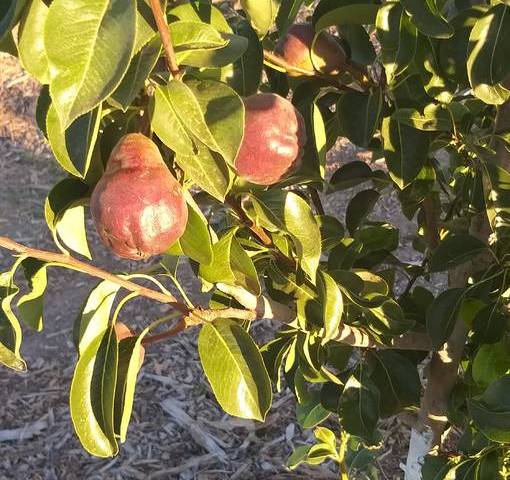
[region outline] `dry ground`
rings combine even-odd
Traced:
[[[25,332],[23,351],[30,371],[22,376],[0,368],[0,480],[45,479],[177,479],[181,480],[252,479],[337,479],[338,474],[334,465],[325,465],[312,469],[300,468],[295,472],[286,471],[284,464],[292,449],[310,439],[310,432],[302,432],[295,420],[294,401],[288,391],[278,396],[265,424],[239,420],[224,415],[215,402],[199,364],[196,346],[196,332],[189,332],[150,349],[138,384],[133,419],[126,444],[122,446],[120,455],[112,460],[93,459],[82,450],[71,427],[68,405],[68,392],[76,354],[71,343],[71,326],[86,293],[93,283],[89,278],[68,272],[52,271],[45,306],[45,329],[43,333]],[[16,59],[0,53],[0,233],[21,242],[42,248],[53,248],[50,236],[43,219],[44,198],[58,179],[63,177],[35,124],[34,113],[39,87],[21,68]],[[376,466],[381,479],[397,479],[402,477],[398,466],[404,457],[409,430],[397,418],[384,423],[386,442]],[[126,323],[140,326],[161,313],[161,308],[142,301],[132,305],[122,317]],[[105,268],[129,271],[131,264],[112,260],[94,237],[90,237],[95,263]],[[336,165],[364,155],[342,141],[331,159],[331,164]],[[388,196],[378,203],[377,217],[387,220],[394,218],[397,210],[394,198]],[[402,258],[418,260],[409,247],[408,235],[414,225],[399,218],[398,222],[402,229]],[[343,215],[346,198],[342,194],[328,198],[327,209]],[[0,250],[0,271],[6,270],[12,259]],[[268,338],[271,325],[257,326],[258,338]],[[184,283],[193,291],[193,277],[185,271]],[[9,434],[16,439],[4,441]]]

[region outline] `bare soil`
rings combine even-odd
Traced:
[[[23,353],[29,365],[29,372],[23,376],[0,368],[0,480],[37,479],[177,479],[181,480],[320,479],[338,479],[336,465],[327,464],[311,469],[302,466],[293,473],[285,469],[285,462],[293,448],[311,440],[311,432],[303,432],[296,423],[294,401],[288,390],[277,396],[267,421],[263,424],[231,418],[224,414],[216,403],[200,366],[196,346],[196,331],[187,332],[149,350],[138,384],[133,417],[127,440],[117,458],[104,460],[91,457],[81,447],[74,434],[69,416],[68,393],[76,355],[71,340],[72,324],[87,292],[95,282],[81,275],[65,271],[51,271],[45,307],[45,330],[41,333],[25,330]],[[16,59],[0,53],[0,234],[34,247],[54,249],[43,215],[44,200],[50,189],[64,174],[58,167],[35,122],[35,105],[40,86],[24,72]],[[378,454],[376,467],[382,480],[403,478],[399,466],[405,455],[408,439],[408,430],[397,417],[384,422],[385,444]],[[396,222],[402,230],[402,259],[420,261],[408,243],[415,225],[398,216],[398,207],[393,196],[386,196],[379,203],[375,217]],[[122,321],[139,328],[163,313],[164,308],[139,300],[125,310]],[[90,239],[95,264],[111,270],[130,271],[134,265],[112,259],[92,233]],[[357,151],[349,142],[341,141],[331,155],[329,166],[332,170],[353,158],[368,159],[366,153]],[[347,198],[345,194],[335,194],[327,198],[326,208],[343,219]],[[181,277],[189,292],[197,291],[196,282],[186,265]],[[7,252],[0,250],[0,271],[6,270],[13,261]],[[271,325],[257,325],[255,334],[260,338],[270,337]],[[2,435],[12,435],[15,440],[2,441]]]

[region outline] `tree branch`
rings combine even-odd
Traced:
[[[150,0],[150,4],[157,27],[161,37],[162,43],[165,53],[168,68],[172,75],[176,79],[181,79],[182,74],[178,65],[174,49],[172,43],[170,30],[164,13],[161,6],[160,0]]]
[[[428,195],[423,202],[422,206],[425,217],[426,229],[427,242],[430,254],[439,244],[440,240],[438,221],[438,213],[432,197]]]
[[[410,332],[392,339],[391,343],[388,345],[377,342],[367,333],[361,329],[344,324],[340,328],[338,335],[333,340],[350,346],[364,348],[397,349],[401,349],[423,351],[430,351],[432,347],[430,337],[424,333],[416,332]],[[242,305],[246,308],[256,313],[258,319],[275,320],[281,323],[291,323],[296,317],[296,313],[288,306],[275,301],[264,296],[257,297],[244,289],[239,287],[219,283],[215,286],[221,291],[231,296]]]
[[[218,283],[217,288],[230,296],[243,305],[244,309],[229,308],[217,309],[206,309],[199,307],[191,309],[179,301],[172,295],[147,288],[79,260],[69,255],[26,247],[6,237],[0,237],[0,247],[7,249],[16,253],[75,270],[103,280],[111,281],[130,291],[164,304],[168,304],[177,311],[183,313],[183,317],[177,326],[168,331],[145,339],[143,344],[154,343],[176,335],[187,328],[205,323],[209,323],[220,318],[227,318],[251,321],[262,319],[275,320],[281,323],[291,323],[296,317],[295,311],[288,306],[263,296],[257,296],[239,287]],[[390,345],[379,344],[367,333],[360,329],[343,324],[335,340],[350,346],[369,348],[388,348],[418,350],[430,350],[431,342],[427,335],[416,332],[411,332],[393,339]]]
[[[36,249],[24,246],[6,237],[0,237],[0,247],[7,249],[16,253],[41,260],[46,262],[55,263],[91,276],[115,283],[130,291],[164,304],[170,304],[173,308],[186,314],[189,313],[188,307],[181,303],[172,295],[141,286],[133,282],[124,279],[116,275],[74,258],[70,255]]]

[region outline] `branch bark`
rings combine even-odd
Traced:
[[[183,317],[177,325],[166,332],[146,338],[144,344],[155,343],[174,336],[190,327],[211,322],[220,318],[228,318],[251,321],[264,319],[269,320],[275,320],[281,323],[291,323],[296,317],[295,311],[288,306],[275,301],[264,296],[257,296],[241,288],[220,283],[216,285],[218,289],[232,297],[243,305],[244,309],[229,308],[219,309],[206,309],[199,307],[191,309],[172,295],[144,287],[94,266],[76,259],[69,255],[36,249],[25,246],[5,237],[0,237],[0,247],[24,255],[87,274],[94,277],[113,282],[130,291],[164,304],[168,304],[174,309],[182,313]],[[343,324],[335,340],[344,344],[356,347],[371,348],[390,348],[429,351],[432,343],[427,335],[417,332],[411,332],[395,338],[390,345],[379,344],[367,333],[360,329]]]
[[[447,424],[447,409],[450,396],[458,378],[458,371],[468,334],[468,330],[463,319],[459,318],[450,337],[438,352],[434,352],[427,368],[427,383],[422,400],[417,422],[411,433],[411,439],[405,472],[405,480],[421,480],[421,469],[424,457],[435,448],[441,445],[442,436]],[[449,272],[449,285],[453,288],[457,287],[464,288],[470,275],[484,269],[492,259],[482,255],[475,258],[470,262]],[[472,219],[469,233],[487,243],[491,231],[487,216],[482,214]],[[495,133],[506,130],[510,124],[510,102],[498,108],[494,129]],[[497,153],[496,157],[498,165],[508,168],[510,164],[510,154],[501,142],[493,141]],[[435,242],[433,236],[429,236],[429,242]]]
[[[176,79],[180,79],[182,75],[176,59],[175,51],[174,50],[171,39],[171,35],[166,17],[161,6],[160,0],[150,0],[150,4],[157,27],[161,37],[162,43],[165,53],[168,68],[172,75]]]

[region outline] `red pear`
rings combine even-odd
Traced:
[[[314,45],[313,42],[315,31],[311,23],[304,23],[302,24],[295,24],[289,28],[286,34],[277,45],[275,52],[279,55],[290,65],[311,73],[317,70],[325,74],[340,73],[347,59],[347,54],[337,38],[326,32],[321,32]],[[299,73],[288,72],[292,76],[299,76]]]
[[[93,219],[102,241],[119,257],[138,260],[162,253],[182,236],[187,224],[187,208],[182,189],[180,185],[167,168],[157,147],[150,139],[143,135],[133,133],[122,137],[110,155],[105,172],[93,191],[90,204]]]
[[[235,167],[239,176],[254,184],[269,185],[276,183],[287,176],[299,167],[304,151],[304,146],[306,142],[306,132],[304,119],[291,102],[278,95],[270,93],[252,95],[244,100],[246,113],[244,138],[235,161]]]

